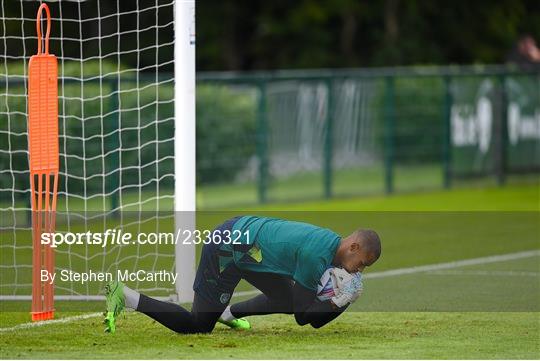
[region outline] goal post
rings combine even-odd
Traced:
[[[195,0],[179,1],[175,3],[175,95],[175,194],[174,202],[175,218],[175,230],[195,230],[196,195],[195,180],[196,173],[195,160],[196,142],[195,113],[195,88],[196,84],[195,71]],[[176,283],[176,289],[179,302],[192,302],[194,294],[192,284],[195,277],[195,247],[192,241],[189,246],[178,242],[175,246],[175,264],[179,282]]]

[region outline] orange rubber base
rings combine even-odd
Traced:
[[[31,312],[32,320],[33,321],[40,321],[49,320],[54,318],[54,310],[50,311],[40,312]]]

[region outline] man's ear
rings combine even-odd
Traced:
[[[360,249],[360,245],[358,243],[354,242],[353,241],[350,247],[350,251],[352,252],[356,252]]]

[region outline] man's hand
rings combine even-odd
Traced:
[[[336,283],[334,288],[335,296],[330,299],[336,306],[340,308],[352,303],[358,298],[361,293],[363,289],[362,276],[360,272],[350,274],[346,271],[342,269],[338,268],[334,268],[333,272],[334,278]]]

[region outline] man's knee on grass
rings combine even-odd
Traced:
[[[294,314],[296,323],[301,326],[304,326],[308,324],[312,326],[313,328],[317,329],[327,324],[336,318],[341,314],[342,314],[346,307],[335,311],[325,312],[310,312],[312,313],[304,312],[295,312]]]
[[[300,326],[304,326],[308,324],[309,324],[309,320],[306,318],[304,314],[300,313],[296,313],[294,314],[296,323]]]

